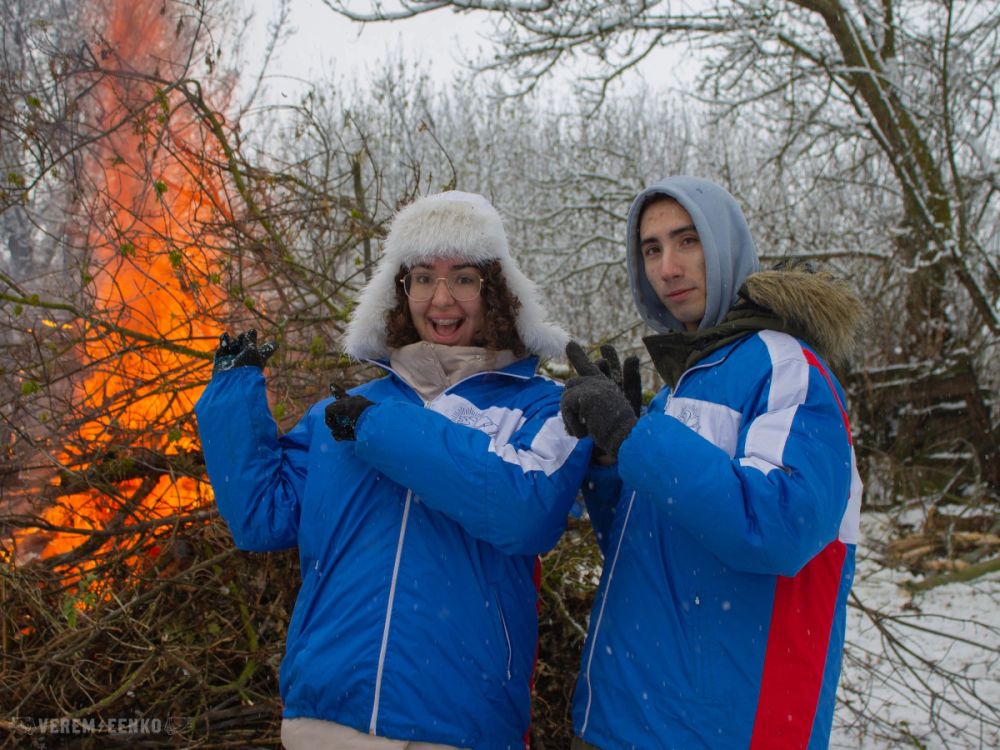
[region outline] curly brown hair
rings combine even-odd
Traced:
[[[511,350],[515,356],[522,357],[528,352],[516,329],[517,312],[521,307],[521,301],[507,286],[499,261],[494,260],[475,266],[483,276],[482,296],[484,307],[484,322],[479,339],[474,344],[490,350]],[[409,310],[408,301],[401,282],[409,269],[402,265],[395,276],[396,306],[386,313],[387,336],[386,343],[391,348],[398,348],[419,341],[420,337],[413,323]]]

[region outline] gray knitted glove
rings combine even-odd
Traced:
[[[604,358],[597,363],[590,362],[578,343],[571,341],[567,346],[567,356],[580,375],[567,382],[561,400],[561,413],[568,433],[580,439],[591,434],[596,447],[613,459],[617,458],[618,449],[635,424],[641,407],[641,384],[639,379],[637,358],[629,357],[623,372],[614,348],[609,346],[601,348]]]
[[[612,380],[607,378],[579,377],[570,380],[566,385],[561,400],[561,411],[567,431],[579,439],[591,434],[595,445],[613,459],[617,458],[618,449],[637,421],[632,407]]]

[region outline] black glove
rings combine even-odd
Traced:
[[[255,329],[251,329],[245,333],[241,333],[233,340],[226,331],[220,337],[220,343],[214,358],[213,374],[233,369],[237,367],[252,366],[262,370],[267,361],[277,348],[276,344],[269,342],[257,347],[257,333]]]
[[[621,444],[636,422],[641,410],[641,384],[637,357],[628,357],[623,370],[614,347],[607,345],[601,347],[602,359],[595,363],[590,361],[578,343],[571,341],[567,346],[567,356],[579,375],[568,382],[561,399],[561,411],[567,432],[579,438],[592,435],[596,447],[614,459]]]
[[[356,440],[355,428],[363,411],[375,403],[363,396],[350,396],[340,385],[330,384],[330,392],[337,399],[327,406],[325,412],[325,423],[330,429],[335,441]]]

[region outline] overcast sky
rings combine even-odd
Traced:
[[[291,24],[296,30],[293,37],[282,46],[277,61],[271,67],[272,75],[269,86],[274,92],[290,95],[302,89],[290,77],[313,81],[330,72],[341,78],[368,77],[380,62],[401,51],[407,59],[426,61],[433,77],[441,81],[449,81],[462,68],[456,58],[461,50],[471,54],[486,44],[479,34],[488,30],[488,24],[469,14],[459,15],[446,10],[415,17],[404,22],[372,24],[363,27],[337,15],[318,0],[293,0]],[[266,34],[267,24],[276,20],[278,0],[245,0],[255,13],[253,49],[260,49]]]
[[[304,90],[304,84],[294,82],[296,78],[314,82],[330,73],[341,79],[367,79],[381,62],[402,52],[406,59],[425,62],[432,77],[441,82],[450,81],[462,68],[461,59],[476,59],[477,52],[489,49],[489,42],[485,38],[490,29],[489,18],[477,13],[457,14],[445,9],[397,22],[369,24],[363,27],[335,14],[319,0],[292,0],[291,25],[296,32],[281,48],[277,61],[272,64],[268,86],[271,97],[292,97]],[[639,74],[653,87],[658,89],[681,85],[679,81],[685,80],[678,53],[659,51],[644,62]],[[268,23],[276,20],[278,0],[244,0],[256,13],[252,48],[261,50]],[[570,90],[574,73],[580,68],[563,68],[557,87]]]

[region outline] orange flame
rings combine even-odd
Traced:
[[[86,170],[93,180],[88,200],[92,224],[87,233],[89,287],[95,317],[109,324],[101,327],[81,321],[79,354],[89,371],[73,397],[81,416],[75,445],[67,445],[62,460],[79,474],[92,468],[93,455],[107,456],[110,449],[148,449],[151,453],[176,456],[199,445],[190,416],[209,362],[197,352],[214,350],[217,327],[207,322],[224,301],[213,272],[221,266],[209,228],[227,217],[219,197],[220,178],[211,171],[216,149],[204,124],[185,103],[184,93],[162,83],[180,76],[170,61],[183,59],[188,52],[182,26],[160,3],[100,1],[94,7],[105,26],[99,55],[102,68],[117,70],[98,79],[92,91],[94,124],[103,131]],[[133,477],[67,496],[44,514],[52,525],[87,530],[100,529],[114,519],[125,525],[171,516],[205,504],[212,498],[207,484],[189,478],[160,475],[153,486],[134,465],[124,467]],[[87,535],[60,531],[46,543],[45,557],[76,548]]]

